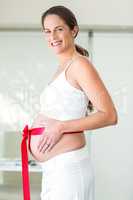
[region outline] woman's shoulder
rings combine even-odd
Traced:
[[[89,57],[83,56],[81,55],[80,57],[79,55],[73,64],[73,69],[76,74],[88,73],[92,71],[96,71],[94,66],[90,60]]]

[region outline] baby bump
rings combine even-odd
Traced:
[[[39,151],[38,149],[38,145],[40,140],[41,135],[32,135],[30,141],[30,147],[31,153],[34,158],[35,159],[40,162],[43,162],[47,160],[55,155],[60,152],[61,148],[61,145],[59,145],[63,142],[61,140],[56,144],[54,146],[49,152],[44,152],[44,153]]]
[[[73,134],[64,134],[58,143],[54,145],[54,146],[49,152],[45,153],[39,152],[38,147],[39,142],[41,135],[32,135],[31,137],[30,146],[32,155],[37,161],[42,162],[43,162],[51,158],[57,154],[65,152],[70,150],[77,149],[81,147],[85,144],[85,137],[83,133],[75,133]]]
[[[37,161],[42,162],[44,159],[44,153],[43,153],[38,150],[38,146],[41,135],[31,135],[30,144],[31,153],[32,155]]]

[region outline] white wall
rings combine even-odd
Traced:
[[[77,18],[79,22],[79,24],[94,25],[123,25],[121,26],[133,25],[133,1],[131,0],[99,0],[83,0],[85,1],[79,0],[68,1],[60,0],[41,0],[35,1],[31,0],[25,1],[27,0],[20,1],[22,0],[11,0],[13,1],[5,0],[1,0],[0,3],[0,26],[22,26],[24,25],[31,26],[35,25],[40,26],[40,19],[41,13],[51,6],[57,5],[61,4],[69,7],[75,13]]]
[[[133,71],[133,34],[107,33],[94,33],[93,42],[93,61],[112,97],[116,106],[118,113],[118,125],[114,127],[107,127],[100,129],[94,130],[91,138],[92,152],[92,158],[94,159],[94,163],[96,175],[96,186],[95,190],[96,200],[133,200],[133,178],[132,180],[133,159],[132,155],[133,149],[133,129],[132,124],[133,102],[133,92],[132,87],[133,81],[132,77]]]

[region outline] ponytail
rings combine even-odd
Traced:
[[[79,45],[75,44],[75,49],[76,47],[77,52],[84,56],[89,57],[89,52],[84,48]]]

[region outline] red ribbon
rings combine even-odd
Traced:
[[[27,143],[27,139],[28,141],[28,147],[31,152],[30,147],[30,143],[31,135],[39,135],[43,133],[41,132],[43,132],[45,128],[43,127],[29,129],[28,126],[29,125],[26,125],[23,130],[23,137],[21,145],[21,151],[22,167],[22,176],[23,192],[23,199],[26,200],[30,200],[30,190],[29,177],[28,160],[28,156]]]

